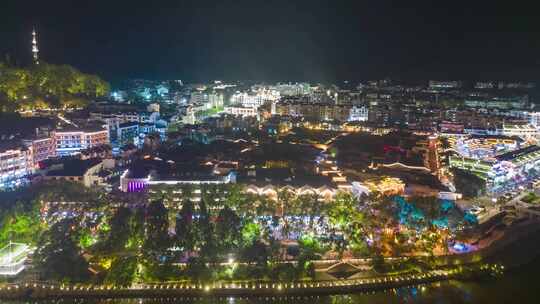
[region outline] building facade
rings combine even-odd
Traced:
[[[33,160],[32,149],[21,144],[13,144],[9,143],[4,145],[4,147],[0,147],[0,189],[13,188],[21,185],[25,183],[27,178],[34,172],[34,164]]]
[[[106,144],[110,144],[109,133],[105,128],[101,130],[90,130],[56,131],[54,134],[56,145],[56,154],[60,156],[76,154],[82,150]]]

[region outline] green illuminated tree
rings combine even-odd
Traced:
[[[110,269],[109,269],[105,278],[105,284],[112,284],[116,286],[130,286],[135,278],[137,270],[137,258],[133,256],[129,256],[125,257],[120,256],[120,257],[115,258],[112,262]]]
[[[95,75],[85,74],[70,66],[66,65],[54,65],[43,62],[38,65],[34,65],[28,68],[17,68],[8,66],[4,64],[0,64],[0,106],[2,110],[30,109],[34,109],[42,107],[74,107],[83,106],[87,103],[89,99],[106,95],[110,89],[108,84]]]

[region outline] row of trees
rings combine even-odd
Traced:
[[[105,260],[110,259],[111,265],[105,278],[108,283],[119,284],[129,284],[135,278],[145,281],[160,281],[172,279],[224,279],[283,278],[294,279],[307,275],[309,259],[305,258],[299,265],[277,263],[282,257],[280,244],[271,234],[268,228],[261,225],[253,218],[241,216],[226,204],[217,209],[215,203],[210,204],[213,191],[207,191],[202,200],[196,203],[191,198],[188,188],[185,188],[180,210],[167,209],[161,201],[154,201],[145,208],[132,209],[120,208],[107,220],[110,227],[93,248],[95,254]],[[187,266],[183,268],[172,266],[179,262],[187,262]],[[234,263],[222,264],[234,260]]]
[[[194,189],[185,186],[179,194],[166,187],[150,195],[150,203],[124,206],[111,197],[79,186],[64,184],[57,187],[48,186],[35,197],[34,202],[69,201],[84,201],[83,206],[57,208],[39,203],[42,207],[41,214],[47,215],[39,222],[39,208],[12,208],[13,214],[2,219],[10,223],[24,222],[27,215],[37,226],[27,225],[20,237],[28,237],[38,248],[34,260],[44,279],[82,281],[89,280],[88,266],[101,275],[91,277],[99,282],[121,285],[128,285],[135,281],[149,282],[184,279],[194,280],[221,279],[270,279],[293,280],[313,275],[312,261],[322,257],[400,255],[411,253],[430,252],[441,242],[437,227],[424,220],[427,229],[399,229],[398,207],[390,200],[367,196],[360,201],[348,193],[339,193],[331,200],[322,201],[315,195],[295,195],[288,191],[278,191],[277,199],[244,193],[237,185],[203,187],[195,198]],[[439,211],[433,208],[434,202],[426,199],[414,203],[425,212],[425,219],[440,217]],[[5,229],[0,237],[9,233]],[[284,263],[292,259],[296,263]]]
[[[166,208],[161,199],[157,199],[148,204],[135,207],[104,208],[95,203],[90,203],[86,211],[81,210],[60,218],[41,234],[35,260],[45,279],[83,281],[88,280],[88,273],[81,270],[90,266],[103,272],[99,279],[111,284],[128,285],[134,280],[147,281],[156,281],[184,279],[242,279],[265,278],[291,280],[313,275],[311,260],[317,259],[330,250],[343,251],[350,247],[366,249],[364,216],[357,209],[358,202],[350,195],[343,193],[331,202],[319,202],[315,196],[308,195],[296,197],[287,192],[280,193],[278,201],[245,194],[236,186],[210,187],[202,189],[202,200],[195,200],[189,187],[182,188],[180,208]],[[297,239],[298,246],[283,246],[281,240],[290,239],[292,235]],[[327,222],[328,235],[318,233],[316,228]],[[44,200],[57,199],[53,192],[47,196],[40,196]],[[66,260],[78,266],[59,267]],[[292,259],[298,263],[283,263],[283,259]],[[187,263],[185,267],[178,267],[176,263]],[[86,260],[81,258],[84,251],[88,255]],[[70,188],[64,192],[69,196]],[[336,207],[322,207],[328,204]],[[235,263],[226,263],[232,259]]]
[[[82,187],[78,183],[71,182],[55,183],[44,183],[28,188],[20,188],[16,190],[7,192],[0,192],[0,200],[1,204],[0,213],[0,247],[6,245],[10,240],[35,245],[39,239],[41,233],[48,228],[46,218],[52,221],[54,216],[48,217],[59,211],[60,205],[54,202],[74,202],[78,201],[83,202],[86,207],[95,208],[102,206],[105,197],[103,193],[90,189]],[[43,204],[43,202],[53,202],[52,204]]]
[[[26,68],[11,67],[0,62],[0,110],[7,111],[22,109],[56,108],[63,107],[78,107],[83,106],[87,103],[88,99],[103,96],[108,93],[110,88],[108,83],[104,81],[95,75],[85,74],[68,65],[55,65],[43,63]]]

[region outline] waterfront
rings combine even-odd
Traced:
[[[204,304],[208,303],[225,304],[233,303],[242,304],[277,303],[397,303],[523,303],[537,303],[540,296],[540,291],[537,287],[539,281],[537,275],[540,270],[540,256],[528,264],[507,272],[502,278],[477,281],[449,281],[378,292],[341,295],[321,296],[277,297],[249,298],[180,298],[174,299],[170,298],[156,299],[91,299],[79,300],[67,299],[39,301],[30,301],[30,303],[63,303],[69,304],[74,303],[86,304],[103,303],[133,304],[146,303],[181,303]],[[28,301],[4,301],[1,303],[10,304],[29,303]]]

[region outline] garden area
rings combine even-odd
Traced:
[[[540,196],[533,192],[529,192],[528,194],[524,196],[521,200],[526,203],[536,205],[540,204]]]
[[[26,194],[11,195],[14,199],[1,215],[0,245],[11,239],[18,242],[24,242],[36,247],[33,260],[40,279],[61,282],[86,282],[128,286],[136,282],[209,281],[265,280],[272,281],[294,281],[315,278],[313,261],[330,259],[401,256],[431,256],[447,253],[447,243],[452,236],[452,229],[467,223],[453,220],[451,206],[421,199],[408,200],[374,195],[357,198],[346,192],[340,192],[333,199],[324,201],[314,194],[296,195],[286,190],[278,192],[277,201],[268,197],[244,193],[240,185],[223,185],[198,188],[182,187],[182,195],[166,189],[142,194],[147,203],[129,205],[115,197],[74,184],[45,184]],[[402,269],[396,266],[379,264],[381,259],[373,259],[374,269],[393,272]],[[169,196],[177,196],[180,205],[169,209],[162,201],[172,201]]]

